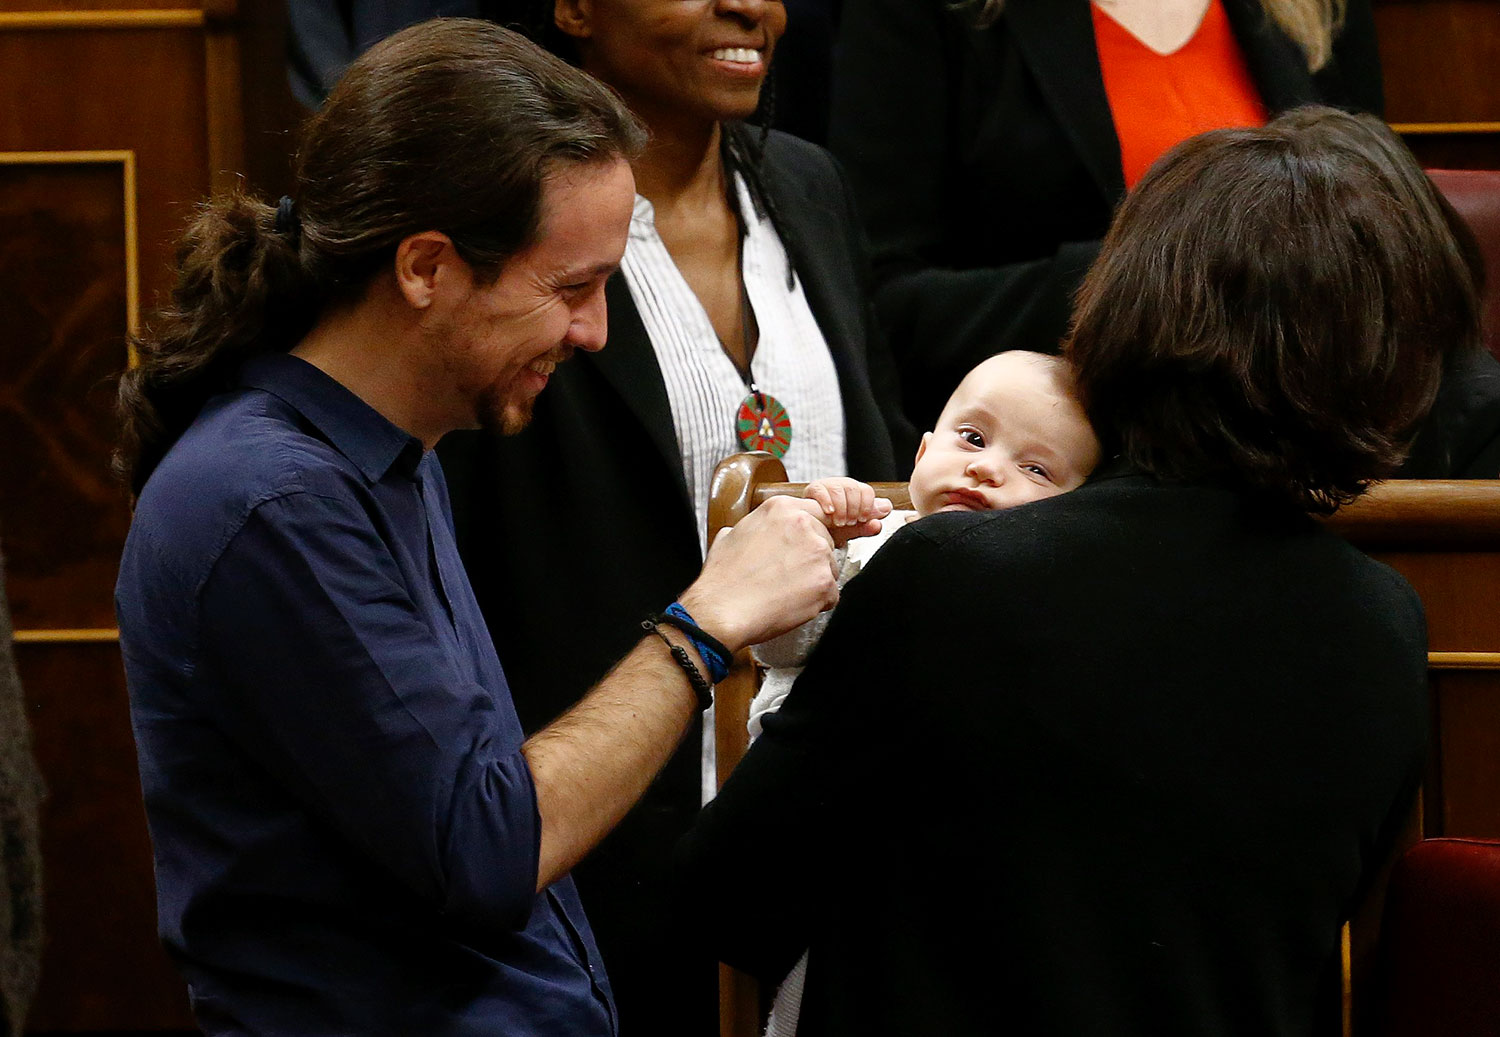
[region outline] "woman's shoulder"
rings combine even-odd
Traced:
[[[833,155],[821,146],[780,130],[772,129],[767,136],[764,151],[765,166],[774,181],[787,178],[811,184],[836,183],[842,180],[842,174]]]

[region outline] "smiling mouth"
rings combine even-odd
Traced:
[[[534,359],[526,365],[526,369],[533,373],[544,377],[549,376],[554,372],[558,365],[570,359],[573,354],[573,350],[565,345],[556,348]]]
[[[758,49],[738,47],[734,48],[721,48],[713,51],[711,56],[717,60],[740,64],[759,64],[762,59],[762,51]]]

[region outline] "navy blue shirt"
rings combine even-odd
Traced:
[[[570,878],[535,893],[541,827],[520,728],[503,674],[455,548],[446,487],[435,456],[321,371],[288,354],[249,361],[238,390],[212,399],[145,484],[126,545],[115,596],[143,786],[155,854],[160,936],[186,975],[198,1023],[209,1033],[606,1035],[616,1032],[615,1008],[596,946]]]

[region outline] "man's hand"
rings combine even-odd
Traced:
[[[819,504],[836,546],[842,547],[851,539],[878,534],[881,529],[880,520],[891,514],[892,506],[888,499],[876,497],[874,489],[868,484],[846,477],[835,477],[808,483],[803,495]]]
[[[730,530],[725,530],[710,547],[703,572],[679,599],[697,624],[733,651],[784,633],[837,603],[838,593],[832,538],[826,525],[822,508],[815,500],[780,496],[767,501]]]

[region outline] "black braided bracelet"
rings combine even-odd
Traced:
[[[713,687],[691,659],[686,649],[670,640],[659,628],[653,617],[642,621],[641,626],[643,630],[653,633],[666,644],[674,660],[687,676],[693,689],[700,710],[706,710],[713,705]]]

